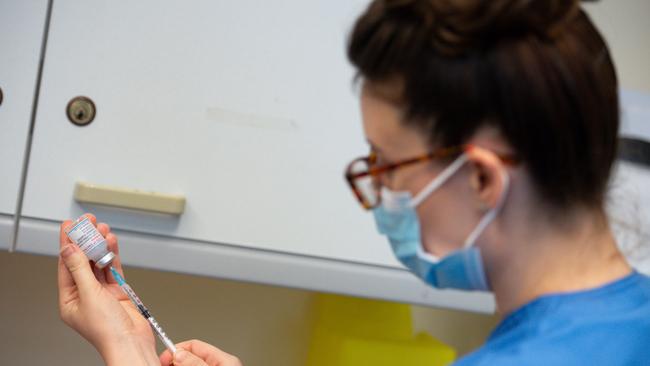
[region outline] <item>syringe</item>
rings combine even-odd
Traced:
[[[123,277],[111,265],[110,270],[113,276],[119,285],[133,303],[138,309],[142,315],[150,324],[152,328],[158,337],[166,347],[173,355],[176,351],[176,348],[174,344],[167,336],[158,323],[153,317],[149,311],[133,290],[125,281]]]

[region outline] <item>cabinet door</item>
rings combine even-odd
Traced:
[[[24,204],[24,216],[59,221],[91,210],[116,228],[206,242],[227,244],[273,251],[392,266],[396,264],[385,242],[376,233],[371,215],[362,213],[342,176],[348,161],[367,152],[362,133],[353,73],[345,57],[346,35],[367,1],[281,0],[216,1],[212,0],[115,2],[71,0],[55,2]],[[185,212],[177,217],[77,204],[73,198],[74,187],[79,182],[184,196],[186,200]],[[75,96],[89,97],[96,106],[96,118],[82,128],[68,121],[66,106]]]
[[[10,244],[14,213],[16,209],[25,151],[27,142],[39,62],[39,58],[47,5],[47,0],[25,0],[19,1],[1,0],[0,5],[0,128],[0,167],[2,174],[0,181],[0,248],[7,248]]]

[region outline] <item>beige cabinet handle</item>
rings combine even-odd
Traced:
[[[102,205],[122,208],[166,214],[175,215],[180,215],[184,212],[185,204],[185,197],[181,195],[174,195],[108,186],[104,186],[83,182],[77,182],[74,193],[74,197],[77,202],[91,204]]]

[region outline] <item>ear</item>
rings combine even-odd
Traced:
[[[465,151],[468,158],[468,165],[470,168],[469,178],[471,187],[479,209],[483,211],[496,207],[501,196],[505,188],[505,181],[506,167],[498,156],[492,151],[476,146],[472,146]]]

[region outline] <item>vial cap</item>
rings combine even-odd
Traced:
[[[102,269],[108,265],[113,261],[115,257],[114,253],[109,251],[108,253],[101,258],[95,262],[95,266],[101,269]]]

